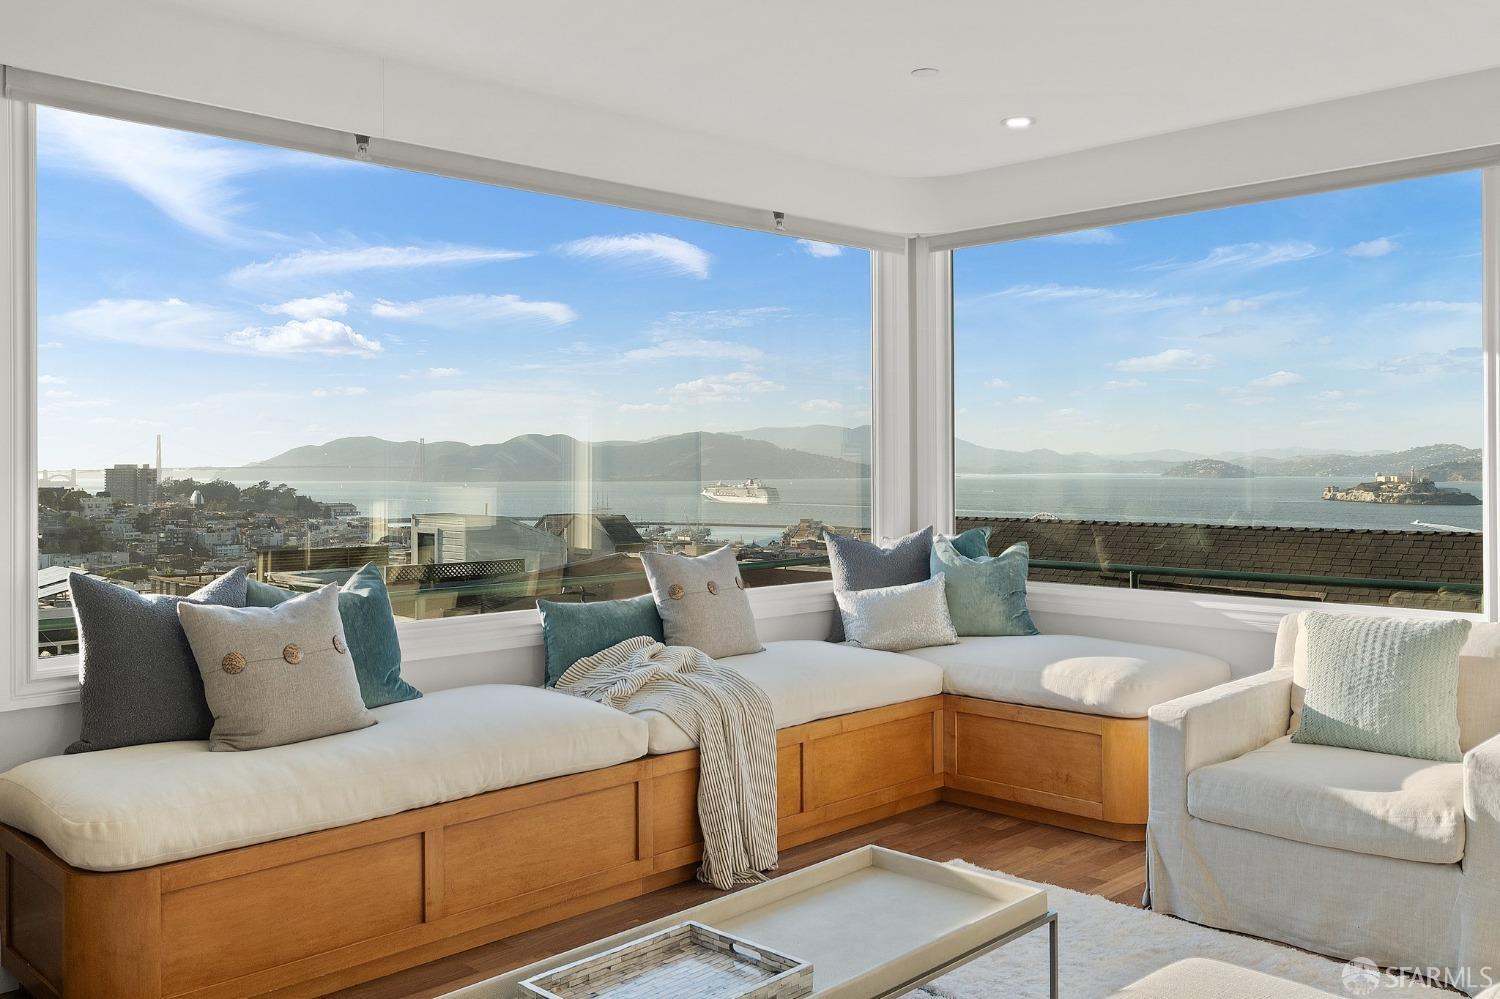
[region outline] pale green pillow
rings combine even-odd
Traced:
[[[1458,714],[1459,655],[1471,627],[1467,620],[1414,620],[1311,612],[1302,618],[1307,637],[1307,680],[1300,727],[1292,736],[1292,742],[1338,747],[1413,758],[1450,762],[1460,761]]]

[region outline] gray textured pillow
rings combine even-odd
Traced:
[[[207,739],[213,722],[191,648],[179,623],[177,609],[179,602],[240,607],[245,603],[246,571],[239,567],[185,597],[138,594],[131,589],[77,572],[68,577],[81,642],[80,689],[81,725],[79,739],[67,748],[68,754],[150,743]]]
[[[919,582],[929,579],[933,529],[929,527],[898,540],[885,547],[856,539],[825,532],[825,538],[835,592],[854,591]],[[830,641],[842,641],[844,636],[840,619],[836,615]]]
[[[248,750],[288,744],[367,727],[376,721],[364,706],[352,657],[349,653],[339,609],[339,586],[332,584],[269,608],[217,608],[184,603],[177,607],[182,625],[195,655],[214,722],[209,744],[212,750]]]
[[[941,573],[928,580],[894,586],[837,592],[836,596],[848,643],[858,647],[896,652],[919,648],[957,644],[958,637],[951,618],[945,595],[945,578]]]
[[[727,546],[697,558],[674,554],[643,552],[641,558],[663,626],[667,645],[696,647],[712,659],[763,651],[733,547]]]

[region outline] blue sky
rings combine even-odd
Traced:
[[[1480,177],[1463,173],[1315,195],[958,252],[954,261],[956,426],[959,437],[998,448],[1131,453],[1171,448],[1207,453],[1289,448],[1372,451],[1446,442],[1478,447],[1482,431]]]
[[[867,252],[45,109],[38,111],[38,272],[39,464],[46,469],[151,461],[155,433],[164,434],[166,465],[236,464],[349,434],[489,443],[524,433],[564,433],[595,440],[812,423],[855,425],[869,421],[869,257]]]

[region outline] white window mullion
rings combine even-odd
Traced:
[[[872,251],[872,303],[873,331],[871,383],[872,412],[871,429],[871,537],[877,541],[899,537],[910,531],[915,515],[913,500],[914,466],[912,448],[911,312],[908,255],[903,251]]]
[[[1483,263],[1482,298],[1483,394],[1484,424],[1482,446],[1483,542],[1483,585],[1482,608],[1486,621],[1500,620],[1500,167],[1490,166],[1483,171],[1482,223]]]

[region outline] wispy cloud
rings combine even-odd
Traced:
[[[463,330],[487,323],[538,323],[550,326],[565,325],[577,320],[577,312],[562,302],[526,300],[514,294],[497,295],[469,294],[444,296],[401,302],[379,300],[369,309],[373,316],[386,319],[416,321],[441,328]]]
[[[510,261],[533,256],[531,252],[506,249],[456,245],[408,246],[381,245],[338,249],[307,249],[239,267],[230,274],[231,279],[238,282],[290,280],[369,271],[412,269]]]
[[[843,248],[839,245],[807,239],[799,239],[795,241],[799,248],[808,255],[817,258],[831,258],[841,256]]]
[[[313,389],[311,395],[318,398],[337,397],[356,397],[368,395],[369,388],[362,386],[336,386],[332,387],[322,387]]]
[[[1142,380],[1134,378],[1119,380],[1109,380],[1104,383],[1104,388],[1117,390],[1126,389],[1132,389],[1145,387],[1147,383]]]
[[[1376,258],[1384,256],[1396,251],[1400,245],[1395,239],[1388,237],[1381,237],[1356,243],[1346,249],[1345,253],[1349,256],[1359,258]]]
[[[673,407],[667,403],[628,403],[619,405],[618,410],[622,413],[662,413],[672,411]]]
[[[1114,362],[1111,366],[1117,370],[1125,372],[1144,373],[1184,370],[1199,370],[1213,367],[1217,362],[1213,355],[1182,348],[1171,348],[1155,354],[1129,358]]]
[[[1141,288],[1112,288],[1050,283],[1038,285],[1015,285],[981,296],[987,299],[1008,299],[1022,302],[1073,305],[1107,313],[1150,312],[1176,308],[1189,304],[1192,300],[1184,296],[1159,294],[1156,290]]]
[[[1187,262],[1171,261],[1143,266],[1143,270],[1173,271],[1179,273],[1200,273],[1218,271],[1252,271],[1283,264],[1306,260],[1322,255],[1326,251],[1311,243],[1300,241],[1288,241],[1279,243],[1249,242],[1217,246],[1199,259]]]
[[[562,244],[558,249],[566,255],[581,259],[593,259],[659,268],[675,273],[702,279],[709,277],[711,256],[707,251],[692,243],[662,233],[637,233],[617,236],[593,236]]]
[[[1036,404],[1043,401],[1040,397],[1032,395],[1023,395],[1015,398],[1014,402],[1018,404]]]
[[[305,320],[294,320],[272,327],[249,327],[230,333],[225,340],[232,345],[257,353],[280,355],[306,354],[370,356],[383,351],[380,343],[357,332],[344,322],[327,318],[316,318]]]
[[[285,315],[295,319],[329,318],[346,314],[353,294],[346,291],[326,293],[320,296],[299,298],[273,305],[262,307],[269,313]]]
[[[1279,370],[1267,375],[1253,379],[1248,383],[1250,387],[1262,389],[1280,388],[1305,383],[1308,378],[1298,373],[1286,370]]]
[[[1202,315],[1236,315],[1260,311],[1266,304],[1298,294],[1298,292],[1284,291],[1273,291],[1253,295],[1230,298],[1221,303],[1202,306]]]
[[[837,400],[815,398],[804,401],[800,407],[804,412],[823,413],[830,413],[843,411],[845,404]]]
[[[40,385],[60,385],[66,383],[66,379],[58,376],[47,374],[42,374],[37,377],[37,383]]]
[[[651,346],[629,350],[623,356],[626,361],[640,361],[689,358],[735,360],[746,363],[753,363],[764,358],[764,352],[754,346],[727,341],[702,338],[664,338]]]
[[[1011,383],[1004,379],[998,377],[989,379],[985,383],[985,388],[996,389],[1007,389],[1011,387]]]
[[[428,378],[452,378],[462,375],[462,370],[456,367],[429,367],[426,372]]]
[[[1052,235],[1044,238],[1049,241],[1077,245],[1112,245],[1121,241],[1118,235],[1112,228],[1091,228]]]
[[[661,391],[676,402],[691,404],[742,402],[753,396],[781,390],[783,386],[747,369],[720,375],[710,375],[677,384]]]
[[[37,120],[39,158],[44,165],[100,176],[128,188],[184,228],[220,243],[241,243],[254,234],[243,230],[239,220],[251,206],[236,182],[247,175],[272,168],[297,165],[318,169],[320,157],[265,148],[109,118],[42,109]]]
[[[1418,300],[1391,304],[1389,308],[1396,311],[1420,313],[1453,314],[1471,314],[1478,315],[1483,307],[1480,302],[1433,300]]]
[[[160,348],[221,351],[230,349],[224,341],[224,331],[234,328],[238,320],[232,314],[220,309],[193,304],[177,298],[162,300],[130,299],[103,299],[55,317],[56,330],[79,336]]]

